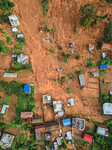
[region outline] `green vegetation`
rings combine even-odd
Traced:
[[[17,38],[16,41],[17,43],[22,44],[26,44],[25,39],[23,38]]]
[[[50,52],[55,53],[56,53],[55,50],[55,48],[53,46],[50,50]]]
[[[88,28],[91,24],[92,22],[92,26],[97,26],[99,21],[101,21],[102,18],[103,20],[107,18],[108,18],[108,12],[106,15],[102,16],[98,16],[97,14],[98,10],[94,8],[96,7],[94,5],[92,2],[89,4],[85,4],[84,6],[80,6],[80,10],[79,11],[81,15],[81,17],[80,21],[82,26],[86,28]],[[104,6],[101,2],[100,5],[100,7],[103,7]]]
[[[48,25],[46,25],[46,32],[49,33],[50,33],[51,30],[48,28]]]
[[[11,95],[7,96],[9,95],[6,95],[5,98],[4,104],[9,105],[10,103]]]
[[[46,16],[46,14],[49,8],[48,3],[50,1],[46,0],[41,0],[41,3],[43,11],[44,16]]]
[[[105,70],[100,70],[100,74],[99,72],[100,77],[104,76],[105,74]]]
[[[68,63],[68,58],[65,56],[64,55],[63,61],[66,63]]]
[[[94,63],[92,63],[93,59],[91,58],[92,57],[88,58],[87,64],[87,68],[94,67]]]
[[[69,76],[72,80],[76,77],[75,76],[74,73],[70,73]]]
[[[0,52],[7,53],[8,51],[7,47],[5,47],[5,43],[4,42],[0,40]]]
[[[74,140],[75,147],[76,145],[77,150],[80,149],[88,149],[89,145],[90,144],[82,139],[76,138]]]
[[[19,140],[20,144],[21,142],[25,142],[26,140],[24,132],[23,134],[22,132],[19,136]]]
[[[61,84],[64,83],[67,78],[67,76],[63,76],[61,79]]]
[[[14,116],[13,119],[12,124],[17,125],[22,125],[23,120],[21,118]]]
[[[14,3],[9,1],[10,0],[1,0],[0,3],[0,7],[1,11],[0,16],[0,23],[2,23],[2,24],[7,21],[8,21],[8,16],[11,15],[11,8],[15,6],[15,4]]]
[[[10,37],[6,37],[7,43],[7,44],[11,45],[12,43],[11,42],[11,38]]]
[[[74,73],[77,75],[79,75],[83,73],[84,72],[84,68],[83,70],[77,71]]]
[[[76,57],[77,61],[78,60],[80,59],[80,55],[78,54]]]
[[[59,79],[54,79],[55,82],[59,81],[57,80]]]
[[[62,145],[60,145],[58,146],[58,150],[64,150],[62,149],[67,150],[67,147],[64,141],[62,141]]]
[[[71,91],[69,87],[67,88],[68,94],[71,94]]]
[[[53,145],[52,141],[44,141],[46,146],[52,147]]]
[[[106,96],[102,91],[100,94],[100,99],[99,101],[102,107],[103,103],[108,102],[109,102],[109,96]]]
[[[106,27],[104,31],[104,39],[99,39],[101,40],[97,41],[97,50],[100,50],[101,48],[101,46],[103,42],[106,43],[112,43],[112,33],[111,35],[112,31],[112,20],[110,20],[110,22],[106,24]]]
[[[100,64],[101,65],[108,64],[106,65],[112,64],[112,59],[108,59],[104,58],[106,59],[101,59]]]
[[[62,50],[62,48],[59,44],[58,49],[61,50]]]
[[[0,29],[1,33],[3,33],[5,35],[7,34],[5,33],[3,28]]]
[[[77,33],[78,33],[77,30],[77,26],[74,27],[74,32]]]

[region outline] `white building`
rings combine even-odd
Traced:
[[[4,73],[4,77],[17,78],[17,73]]]
[[[4,104],[2,107],[1,112],[1,114],[5,114],[6,107],[7,108],[9,108],[9,105]]]
[[[83,74],[79,75],[80,86],[81,85],[85,85],[85,82]]]
[[[103,114],[108,115],[112,115],[112,103],[104,103],[103,106]]]
[[[8,16],[10,24],[11,22],[12,27],[14,27],[20,25],[19,20],[17,16],[18,15],[11,15],[9,16]]]

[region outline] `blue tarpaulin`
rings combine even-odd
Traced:
[[[63,127],[68,126],[72,125],[71,124],[71,122],[70,118],[66,118],[68,119],[64,119],[62,120],[63,126]]]
[[[93,51],[89,49],[90,52],[93,53]]]
[[[30,84],[25,84],[24,87],[24,92],[30,94]]]
[[[100,69],[106,69],[107,68],[107,64],[103,64],[105,65],[100,65]]]

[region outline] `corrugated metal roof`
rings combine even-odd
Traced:
[[[4,77],[18,78],[17,77],[17,73],[4,73]]]
[[[1,112],[1,114],[4,114],[7,107],[8,109],[9,107],[9,105],[5,105],[5,103],[2,107]]]
[[[20,117],[23,118],[30,118],[28,117],[32,118],[33,116],[33,112],[21,112]]]
[[[112,44],[104,43],[103,42],[102,49],[112,49]]]
[[[63,127],[68,126],[72,125],[71,124],[71,119],[69,118],[65,119],[62,120],[63,126]]]
[[[99,77],[99,72],[92,72],[93,75]]]
[[[39,125],[41,126],[36,126],[35,128],[35,132],[44,132],[45,130],[45,125]]]
[[[92,143],[93,139],[93,136],[89,135],[85,133],[84,136],[84,140]]]
[[[45,128],[47,132],[48,131],[59,130],[60,128],[59,127],[59,123],[57,122],[50,122],[52,123],[45,124]]]
[[[112,103],[104,103],[103,106],[103,114],[110,115],[112,115]]]
[[[109,128],[99,127],[97,129],[97,134],[105,136],[109,137],[107,136],[109,136],[108,129]]]
[[[107,68],[107,64],[103,64],[105,65],[100,65],[100,69],[106,69]]]
[[[25,36],[22,34],[17,34],[17,38],[23,38]]]
[[[12,27],[14,27],[20,25],[19,20],[17,16],[18,15],[11,15],[9,16],[8,16],[10,24],[11,22]]]
[[[80,86],[81,85],[85,85],[85,82],[83,74],[79,75]]]

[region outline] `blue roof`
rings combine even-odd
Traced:
[[[63,126],[63,127],[68,126],[72,125],[71,124],[71,119],[69,118],[65,119],[62,120]]]
[[[100,69],[106,69],[107,68],[107,64],[103,64],[105,65],[100,65]]]
[[[24,87],[24,92],[30,94],[30,84],[25,84]]]

